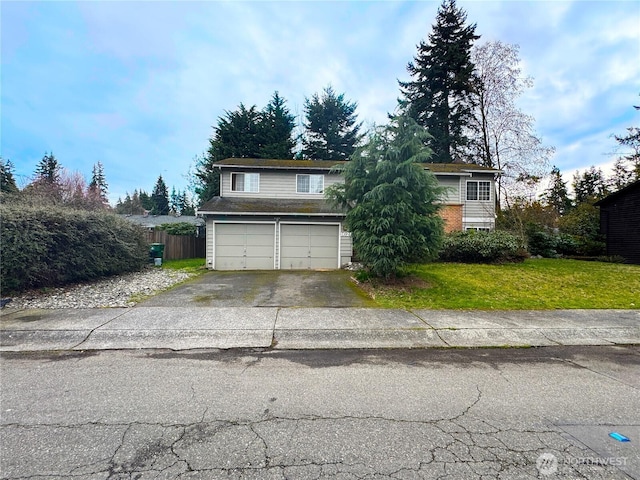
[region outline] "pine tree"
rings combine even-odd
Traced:
[[[135,200],[136,193],[138,198],[138,202],[134,202],[134,205],[137,205],[139,201],[139,204],[141,209],[141,213],[144,213],[144,211],[151,212],[154,208],[154,202],[151,196],[144,190],[138,191],[140,192],[134,191],[134,198],[131,200]]]
[[[151,211],[152,215],[167,215],[169,212],[169,196],[167,187],[161,175],[160,175],[153,190],[151,197],[153,207]]]
[[[52,152],[47,155],[46,153],[37,165],[35,170],[36,182],[42,182],[51,185],[55,185],[59,183],[61,171],[61,166],[55,157]]]
[[[566,184],[562,178],[560,170],[555,165],[551,172],[551,182],[549,188],[544,192],[543,197],[545,203],[554,209],[557,214],[561,216],[568,212],[572,205],[570,198],[569,198]]]
[[[13,173],[13,163],[9,160],[4,160],[0,156],[0,192],[7,193],[16,193],[19,191],[17,187]]]
[[[259,123],[262,137],[262,146],[260,152],[260,158],[281,159],[291,159],[294,155],[295,142],[293,138],[293,130],[295,126],[295,117],[291,114],[286,106],[286,102],[276,90],[273,95],[271,100],[262,112]]]
[[[89,191],[90,195],[95,197],[100,200],[104,204],[108,204],[108,186],[104,172],[104,168],[102,163],[99,161],[93,165],[92,174],[92,178],[89,184]]]
[[[358,103],[345,101],[344,94],[337,95],[330,86],[324,89],[321,96],[316,93],[309,99],[305,99],[304,109],[306,120],[304,125],[303,146],[302,154],[305,159],[326,160],[348,160],[355,151],[357,145],[361,138],[359,134],[361,123],[357,123],[357,117],[355,111]]]
[[[572,184],[575,195],[575,201],[576,205],[584,203],[591,203],[604,197],[608,194],[607,182],[601,169],[596,169],[594,165],[579,175],[577,171],[574,175]]]
[[[400,103],[401,110],[416,120],[418,124],[426,127],[431,137],[427,142],[434,153],[431,162],[444,163],[466,160],[467,154],[466,149],[469,142],[466,133],[472,126],[474,102],[473,95],[474,66],[471,60],[471,49],[474,42],[480,37],[475,33],[476,24],[466,26],[466,12],[456,7],[455,0],[444,0],[437,13],[436,23],[428,37],[428,42],[421,41],[413,61],[408,64],[407,69],[413,80],[406,82],[399,82],[402,96]]]

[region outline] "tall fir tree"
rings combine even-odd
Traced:
[[[295,125],[295,117],[291,114],[286,106],[286,101],[275,91],[270,101],[263,111],[260,117],[259,126],[262,133],[262,146],[260,150],[260,158],[283,159],[291,159],[294,155],[295,141],[293,137],[293,132]]]
[[[216,163],[227,158],[264,158],[287,159],[292,158],[295,141],[293,137],[294,119],[286,106],[286,101],[276,91],[265,108],[260,112],[255,105],[248,108],[241,103],[235,111],[227,111],[224,116],[219,118],[211,138],[209,148],[205,155],[197,161],[195,176],[195,191],[201,204],[219,194],[219,172],[216,167]]]
[[[35,170],[36,182],[43,182],[52,185],[58,184],[59,183],[62,167],[51,151],[49,154],[45,154],[37,165]]]
[[[554,166],[551,172],[551,179],[549,187],[543,194],[543,199],[547,205],[553,208],[557,215],[561,216],[567,213],[571,209],[572,203],[569,197],[566,183],[562,178],[561,173],[558,167]]]
[[[196,190],[201,204],[215,196],[219,195],[219,172],[215,164],[220,161],[227,158],[260,158],[262,149],[264,145],[260,123],[260,113],[255,105],[247,108],[241,103],[236,111],[226,112],[224,116],[219,118],[213,136],[209,139],[210,145],[206,154],[198,163],[195,174],[197,183]]]
[[[16,184],[13,172],[13,163],[9,160],[5,160],[0,157],[0,192],[7,193],[16,193],[19,191]]]
[[[456,6],[455,0],[444,0],[437,13],[436,22],[428,36],[428,42],[421,41],[413,61],[408,64],[407,69],[413,80],[406,82],[399,82],[401,92],[400,107],[401,111],[416,120],[418,124],[426,128],[431,136],[427,141],[434,153],[432,162],[443,163],[468,160],[467,146],[469,142],[467,134],[473,124],[474,100],[473,96],[474,66],[471,59],[471,48],[479,36],[475,34],[476,25],[466,25],[466,12]]]
[[[95,198],[104,204],[108,204],[108,185],[106,181],[103,164],[99,161],[93,166],[92,173],[92,177],[88,187],[90,196]]]
[[[329,85],[323,90],[322,95],[314,94],[311,99],[307,98],[304,105],[305,119],[305,130],[302,141],[303,145],[302,156],[307,159],[322,160],[348,160],[355,151],[357,145],[362,137],[359,133],[362,124],[357,122],[357,117],[356,113],[357,103],[346,101],[343,94],[337,95]]]
[[[169,196],[168,189],[161,175],[160,175],[152,192],[151,197],[152,202],[153,206],[151,213],[154,215],[167,215],[169,212]]]
[[[583,203],[592,203],[606,196],[609,192],[607,182],[601,169],[592,166],[580,175],[577,171],[574,175],[572,184],[575,196],[575,202],[577,206]]]

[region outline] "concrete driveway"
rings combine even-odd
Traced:
[[[242,272],[210,272],[192,281],[155,296],[140,304],[139,306],[186,307],[374,307],[374,303],[357,289],[350,280],[351,272],[343,271],[244,271]]]

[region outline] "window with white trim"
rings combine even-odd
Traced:
[[[491,230],[491,229],[487,227],[466,227],[465,230],[468,231],[473,231],[490,232]]]
[[[466,198],[469,201],[489,201],[491,197],[490,195],[491,191],[491,185],[489,181],[467,181]]]
[[[298,174],[296,177],[297,184],[296,187],[296,193],[303,193],[322,194],[324,191],[324,175],[302,174]]]
[[[231,173],[231,191],[236,192],[242,192],[259,193],[259,173]]]

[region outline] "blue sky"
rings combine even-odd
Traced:
[[[242,103],[264,107],[276,89],[286,100],[292,113],[302,116],[304,99],[331,83],[335,90],[358,104],[358,117],[366,125],[385,122],[399,95],[397,80],[407,80],[406,65],[416,53],[416,45],[430,33],[440,1],[312,2],[141,2],[107,1],[63,2],[1,2],[1,156],[13,162],[19,186],[24,186],[45,152],[52,151],[64,167],[90,177],[93,163],[103,162],[112,202],[139,187],[150,192],[160,173],[170,187],[187,188],[187,175],[195,157],[204,153],[217,118]],[[496,40],[519,45],[524,74],[534,77],[534,86],[519,99],[520,109],[536,118],[536,130],[546,144],[557,148],[552,161],[570,179],[574,171],[594,164],[605,168],[613,162],[616,143],[611,136],[640,123],[640,114],[631,107],[640,104],[640,1],[473,1],[457,0],[483,41]]]

